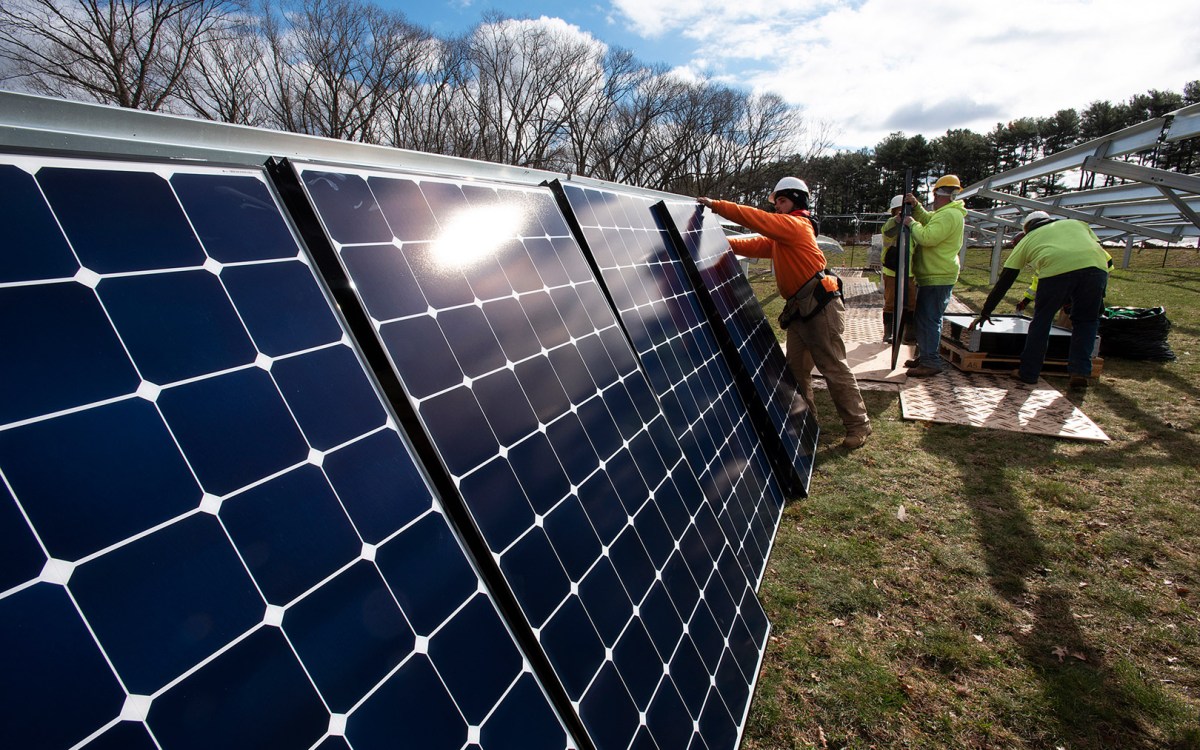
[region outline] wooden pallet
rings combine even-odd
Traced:
[[[958,369],[967,372],[1007,372],[1019,367],[1020,357],[991,355],[985,352],[973,352],[944,337],[941,341],[940,354]],[[1043,373],[1058,374],[1067,374],[1067,360],[1046,360],[1043,364]],[[1092,360],[1092,378],[1101,375],[1103,368],[1103,359],[1095,356]]]

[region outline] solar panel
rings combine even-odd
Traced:
[[[612,191],[555,182],[552,186],[574,222],[573,229],[597,268],[674,433],[751,580],[761,582],[785,499],[744,403],[673,244],[651,212],[651,199]]]
[[[576,747],[455,532],[309,264],[260,171],[0,156],[0,221],[13,241],[0,244],[0,659],[0,724],[8,747],[174,748],[376,748],[403,742],[424,748]]]
[[[328,240],[326,248],[346,276],[332,282],[349,317],[374,335],[415,420],[428,432],[429,465],[439,464],[460,498],[523,620],[544,652],[547,663],[596,748],[735,748],[739,741],[769,627],[754,590],[686,461],[631,347],[549,190],[298,163],[290,164]],[[272,170],[290,196],[286,169]]]
[[[695,284],[707,312],[711,317],[726,356],[737,377],[758,424],[760,433],[771,449],[779,480],[787,491],[806,496],[818,437],[818,425],[811,418],[775,336],[748,281],[743,273],[715,216],[693,202],[660,202],[654,207],[680,251],[681,257],[696,280]]]
[[[895,289],[893,304],[891,311],[892,322],[890,334],[892,339],[891,358],[891,369],[896,370],[903,341],[906,337],[905,326],[915,326],[915,320],[905,321],[905,311],[911,303],[907,298],[908,292],[907,280],[911,272],[910,265],[912,244],[910,228],[904,225],[904,219],[911,214],[911,207],[907,204],[902,204],[902,210],[897,219],[898,232],[896,248]],[[904,195],[908,195],[912,189],[912,169],[908,168],[905,175],[904,188]],[[915,329],[908,331],[908,336],[915,336]]]

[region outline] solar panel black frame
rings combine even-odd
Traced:
[[[764,443],[770,447],[778,478],[785,491],[803,497],[807,496],[819,432],[818,424],[811,416],[772,329],[749,282],[744,274],[715,215],[697,203],[659,201],[655,206],[693,279],[695,286],[758,427]]]
[[[911,206],[905,203],[900,214],[897,218],[899,223],[896,249],[897,255],[897,266],[895,270],[895,291],[892,309],[892,327],[891,368],[896,369],[907,326],[916,326],[915,318],[909,321],[904,314],[909,305],[907,281],[911,273],[912,242],[911,231],[903,220],[911,214]],[[912,168],[906,169],[903,194],[907,196],[912,191]]]
[[[541,646],[556,677],[596,748],[662,747],[733,748],[740,742],[769,627],[753,588],[688,466],[624,334],[548,189],[301,162],[278,162],[270,169],[296,217],[302,214],[301,198],[312,214],[304,233],[352,326],[373,333],[387,371],[377,373],[389,391],[403,392],[411,420],[424,426],[429,441],[418,445],[431,472],[440,466],[444,485],[455,488],[497,580],[510,587],[510,622],[523,621]],[[477,242],[499,243],[462,272],[433,264],[434,241],[462,229]]]
[[[11,240],[0,246],[0,514],[0,652],[0,724],[12,747],[382,747],[417,738],[424,747],[575,747],[457,536],[278,205],[262,171],[0,154],[1,219]]]
[[[900,232],[897,244],[897,261],[895,291],[892,309],[892,346],[890,354],[892,370],[896,369],[905,336],[906,326],[915,326],[915,321],[907,318],[905,312],[909,303],[907,278],[910,274],[910,260],[911,234],[906,226]]]
[[[685,268],[661,221],[652,211],[653,199],[628,193],[555,181],[550,183],[572,230],[596,270],[659,399],[668,422],[711,503],[720,510],[718,516],[748,575],[760,586],[786,500],[769,459]]]

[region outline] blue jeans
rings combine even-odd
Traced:
[[[916,335],[920,365],[931,367],[941,370],[947,367],[939,352],[942,327],[942,319],[951,297],[953,285],[940,285],[918,287],[915,313]]]
[[[1054,276],[1039,279],[1034,304],[1034,311],[1021,357],[1019,370],[1021,379],[1027,382],[1036,382],[1042,368],[1051,328],[1057,313],[1067,301],[1071,303],[1070,316],[1072,327],[1068,359],[1068,373],[1089,376],[1092,369],[1092,353],[1095,345],[1108,277],[1108,272],[1097,268],[1085,268]]]

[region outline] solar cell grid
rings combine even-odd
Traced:
[[[602,189],[555,183],[553,187],[577,220],[581,243],[594,261],[663,408],[663,413],[719,519],[749,578],[760,582],[783,507],[784,497],[733,378],[674,247],[651,211],[652,200]]]
[[[744,393],[757,393],[757,400],[747,394],[747,400],[755,410],[764,440],[770,439],[780,482],[790,491],[806,495],[817,441],[818,426],[811,418],[775,336],[748,281],[743,273],[715,216],[694,202],[660,202],[655,208],[679,248],[684,262],[697,280],[697,288],[716,329],[731,368],[742,380]]]
[[[295,162],[294,167],[335,253],[412,409],[521,611],[593,743],[597,748],[665,747],[734,748],[740,736],[768,627],[754,590],[662,415],[660,406],[581,251],[572,238],[549,191]],[[364,267],[397,282],[395,291],[359,275]],[[397,300],[398,293],[419,295],[419,299]]]
[[[394,747],[397,738],[418,738],[425,748],[574,747],[413,458],[260,172],[5,156],[0,171],[9,210],[3,218],[21,242],[0,245],[0,610],[0,724],[11,747],[163,748],[262,747]],[[463,660],[486,649],[488,661]]]

